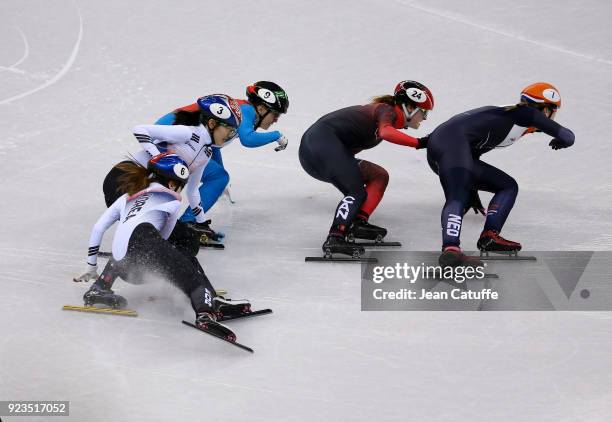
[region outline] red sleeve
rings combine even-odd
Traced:
[[[197,103],[194,103],[177,109],[174,111],[186,111],[191,112],[198,111],[199,109],[199,107]]]
[[[387,141],[395,144],[417,148],[418,144],[418,140],[417,139],[402,132],[394,128],[394,127],[387,123],[385,124],[383,123],[378,126],[378,133],[379,137]]]

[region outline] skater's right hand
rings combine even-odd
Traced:
[[[429,135],[419,138],[417,138],[418,142],[416,149],[420,149],[427,148],[428,143],[429,139]]]
[[[464,215],[468,212],[470,208],[474,210],[475,214],[479,214],[486,215],[486,213],[481,201],[477,190],[473,189],[470,193],[470,196],[467,208],[464,211]]]
[[[75,282],[84,282],[95,281],[98,277],[97,269],[97,265],[94,265],[88,264],[88,267],[86,271],[81,275],[73,278],[74,283]]]
[[[281,137],[275,142],[278,142],[279,146],[277,146],[274,150],[277,152],[283,150],[287,147],[288,143],[288,139],[283,135],[281,133]]]

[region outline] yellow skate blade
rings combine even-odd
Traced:
[[[218,296],[222,296],[227,294],[229,292],[225,289],[215,289],[215,291]]]
[[[62,310],[76,311],[83,312],[91,313],[108,314],[136,317],[139,315],[135,310],[104,308],[91,307],[68,305],[63,305]]]

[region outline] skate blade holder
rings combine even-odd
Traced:
[[[359,240],[355,239],[353,235],[349,234],[347,237],[347,241],[352,244],[364,247],[400,247],[403,245],[399,242],[391,241],[384,241],[380,234],[376,239],[372,240]]]
[[[495,260],[518,261],[535,261],[538,259],[534,256],[520,255],[518,250],[510,251],[490,251],[480,250],[480,259],[484,261],[485,260]]]
[[[377,263],[379,259],[375,258],[363,257],[358,251],[354,251],[352,256],[340,256],[342,257],[335,256],[327,249],[322,257],[305,257],[305,262],[366,262]]]
[[[379,235],[376,235],[378,236],[374,239],[364,239],[367,240],[371,240],[375,243],[382,243],[383,241],[383,236]],[[346,236],[347,241],[355,243],[356,239],[352,233]]]

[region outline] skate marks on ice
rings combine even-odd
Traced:
[[[396,2],[414,9],[452,21],[509,38],[522,42],[528,43],[536,46],[542,48],[572,56],[577,58],[607,65],[612,65],[612,60],[608,58],[598,56],[585,53],[571,49],[541,41],[518,34],[514,33],[489,25],[481,24],[469,19],[450,12],[441,11],[436,9],[415,4],[413,1],[405,0],[396,0]]]
[[[64,77],[69,71],[75,62],[83,36],[83,20],[81,12],[77,4],[73,2],[78,18],[78,30],[75,43],[67,60],[56,74],[40,85],[21,93],[0,100],[0,105],[4,105],[31,95],[36,93],[54,84]],[[26,51],[19,61],[6,69],[0,67],[0,70],[6,70],[18,73],[23,73],[15,67],[26,60],[29,54],[29,46],[25,34],[19,29],[21,35],[25,45]]]

